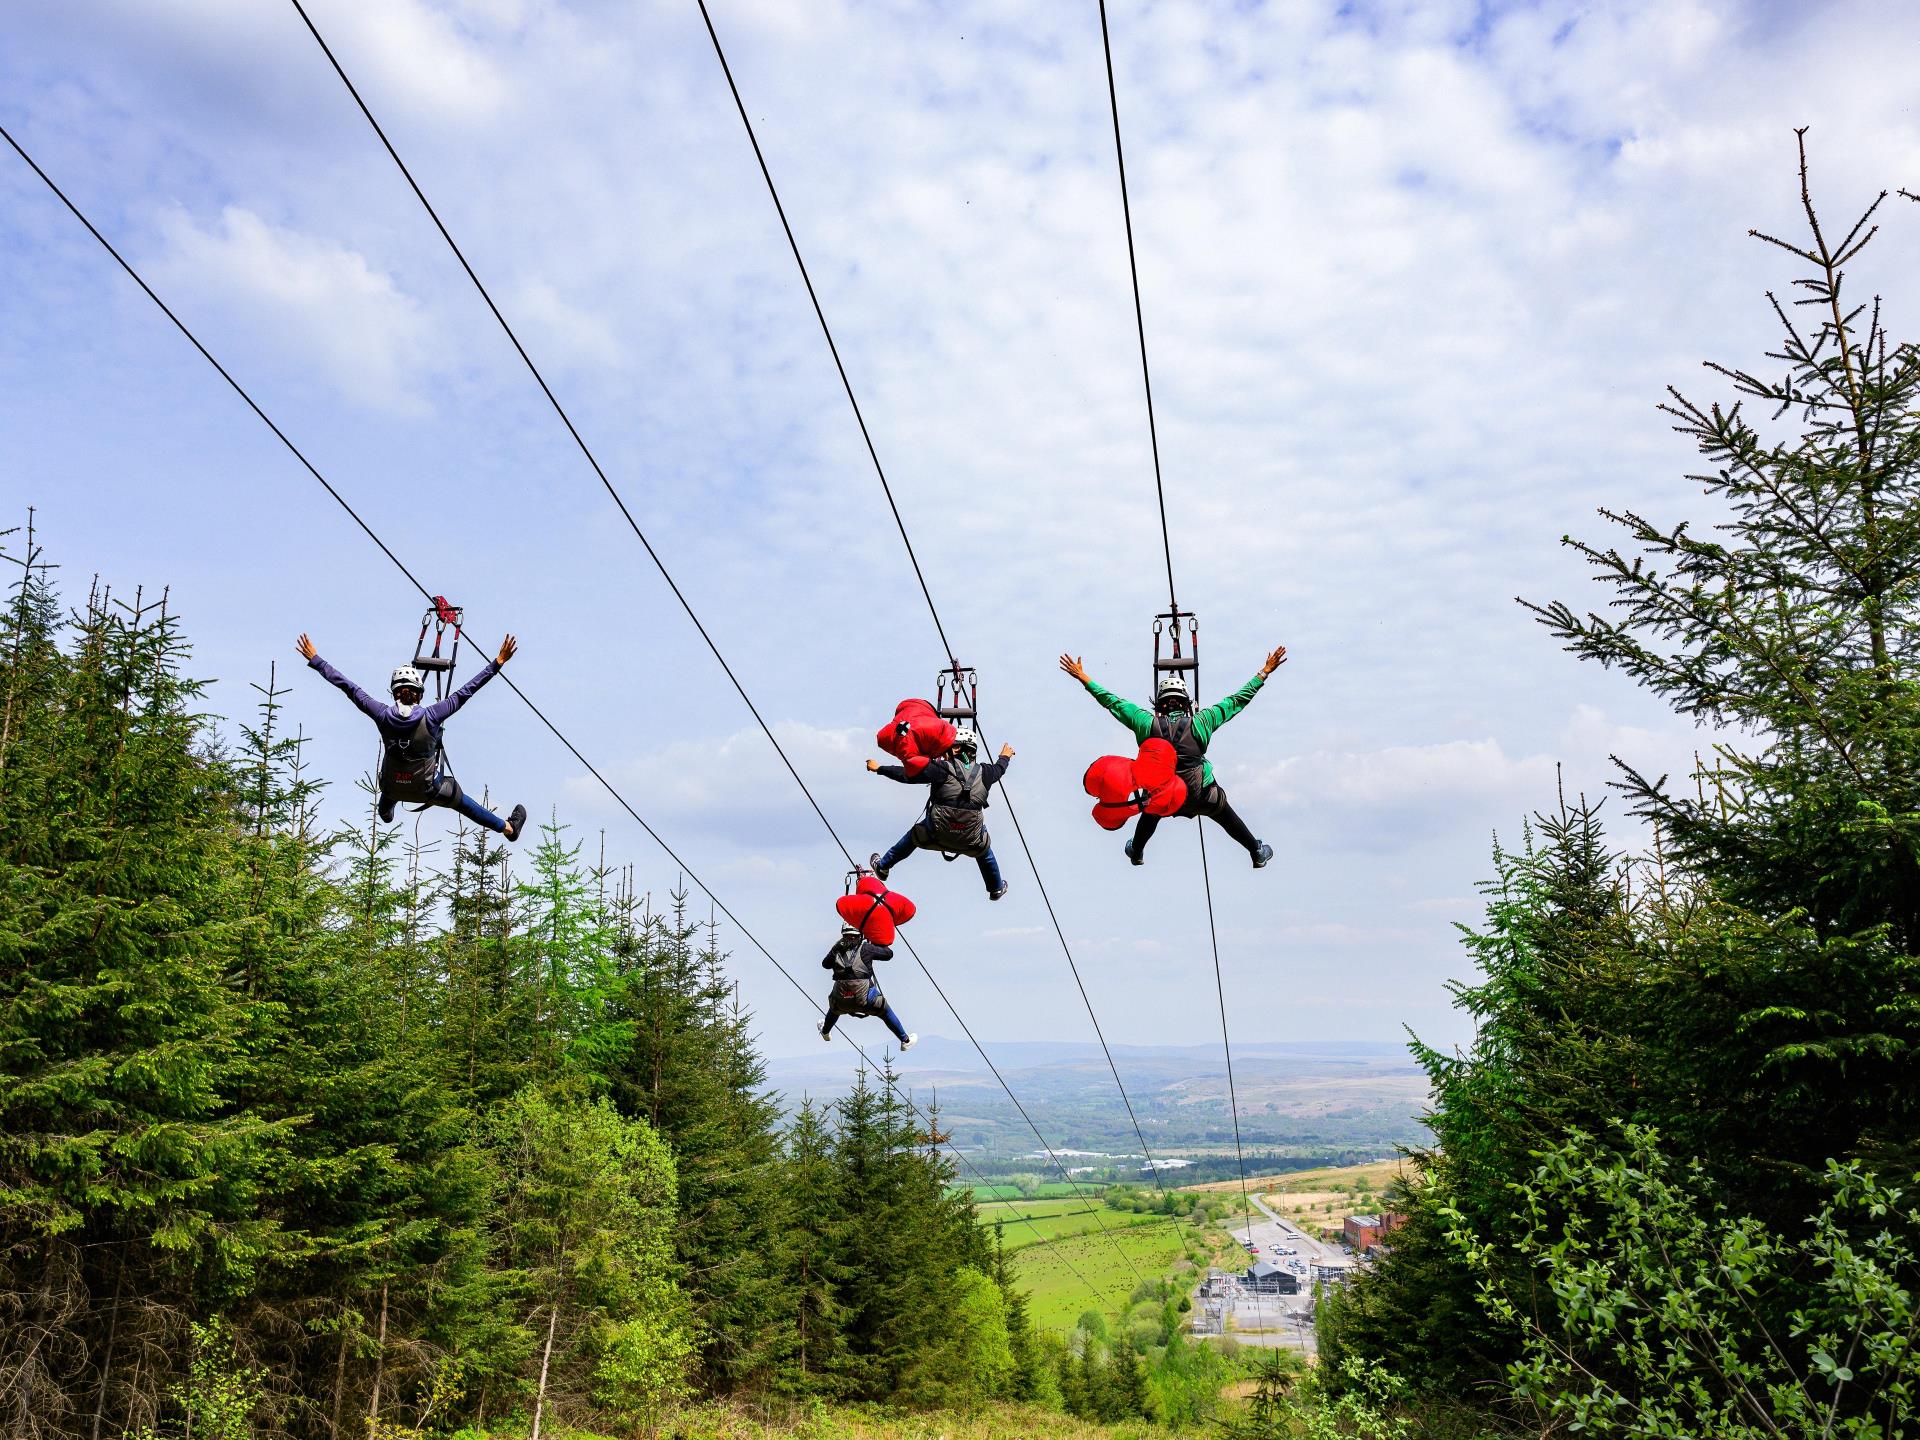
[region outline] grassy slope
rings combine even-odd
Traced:
[[[1130,1440],[1134,1437],[1168,1433],[1142,1423],[1105,1426],[1078,1421],[1058,1412],[1021,1405],[991,1404],[972,1414],[937,1412],[897,1414],[857,1407],[826,1407],[772,1420],[721,1406],[704,1406],[666,1419],[659,1433],[681,1440],[1030,1440],[1039,1435],[1051,1440]],[[555,1440],[613,1440],[588,1432],[548,1429],[545,1434]],[[487,1440],[524,1440],[524,1432],[493,1432]]]

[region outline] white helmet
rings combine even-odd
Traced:
[[[1191,709],[1191,696],[1185,679],[1178,674],[1169,674],[1161,682],[1155,694],[1155,705],[1157,709],[1164,710],[1176,704],[1183,709]]]
[[[966,728],[958,728],[948,748],[949,752],[964,760],[970,760],[977,755],[978,748],[978,738],[975,732]]]
[[[394,669],[391,673],[389,685],[389,695],[396,695],[401,688],[408,687],[424,693],[424,681],[421,672],[412,665],[402,665]]]

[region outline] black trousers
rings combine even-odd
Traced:
[[[1214,821],[1235,841],[1253,855],[1259,842],[1229,804],[1225,790],[1218,783],[1201,787],[1189,787],[1187,800],[1176,815],[1181,818],[1205,817]],[[1131,843],[1136,854],[1143,854],[1145,848],[1161,821],[1161,817],[1144,813],[1138,819]]]

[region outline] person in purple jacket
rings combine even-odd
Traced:
[[[515,842],[522,832],[527,814],[524,805],[516,805],[505,821],[465,793],[444,763],[442,748],[443,725],[516,653],[517,641],[509,633],[496,658],[446,698],[425,705],[423,677],[413,665],[403,665],[393,670],[388,688],[394,703],[382,704],[320,656],[304,632],[296,642],[300,655],[331,684],[345,692],[379,729],[382,745],[378,785],[378,813],[382,822],[392,822],[399,801],[457,809],[466,818]]]

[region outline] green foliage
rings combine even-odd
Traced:
[[[228,1328],[217,1318],[205,1324],[190,1323],[191,1353],[187,1377],[170,1388],[170,1396],[181,1414],[177,1426],[170,1425],[165,1433],[203,1440],[253,1440],[253,1416],[261,1408],[264,1371],[238,1363]],[[156,1432],[149,1426],[140,1431],[140,1440],[157,1440]]]
[[[412,1437],[566,1421],[629,1434],[653,1426],[693,1393],[968,1404],[1002,1393],[1047,1399],[1053,1376],[1020,1294],[888,1071],[830,1114],[807,1110],[783,1130],[713,928],[689,920],[683,895],[656,913],[628,871],[590,862],[557,819],[523,852],[460,824],[443,850],[367,820],[323,834],[291,693],[271,675],[231,746],[199,712],[178,619],[160,601],[123,605],[99,590],[66,622],[37,557],[0,605],[0,1359],[0,1432],[30,1440],[116,1434]]]
[[[1593,1436],[1712,1436],[1719,1440],[1825,1436],[1876,1437],[1903,1433],[1920,1415],[1920,1356],[1913,1351],[1915,1250],[1920,1214],[1906,1190],[1883,1186],[1857,1164],[1829,1166],[1826,1201],[1797,1238],[1781,1237],[1753,1219],[1731,1217],[1709,1197],[1704,1166],[1672,1164],[1649,1128],[1626,1127],[1618,1153],[1597,1152],[1594,1138],[1578,1132],[1547,1154],[1518,1192],[1526,1225],[1505,1244],[1540,1276],[1541,1285],[1516,1291],[1490,1246],[1457,1213],[1451,1237],[1480,1281],[1481,1301],[1505,1324],[1525,1334],[1525,1353],[1509,1368],[1514,1391],[1553,1423]],[[1773,1324],[1782,1296],[1792,1296],[1785,1326]],[[1543,1288],[1552,1309],[1534,1309]]]
[[[1378,1362],[1403,1379],[1425,1422],[1470,1406],[1500,1425],[1530,1426],[1577,1418],[1622,1434],[1802,1433],[1803,1385],[1853,1368],[1842,1336],[1866,1346],[1880,1321],[1836,1301],[1831,1280],[1843,1270],[1874,1315],[1899,1314],[1916,1276],[1906,1233],[1890,1207],[1887,1247],[1837,1237],[1864,1198],[1831,1177],[1920,1171],[1920,850],[1920,653],[1912,644],[1920,592],[1920,353],[1887,337],[1879,303],[1855,308],[1841,290],[1873,230],[1867,217],[1834,244],[1818,224],[1802,171],[1806,239],[1768,242],[1795,258],[1800,309],[1774,304],[1783,336],[1765,371],[1713,366],[1735,393],[1732,405],[1673,396],[1668,412],[1699,448],[1717,524],[1707,532],[1606,511],[1627,536],[1627,551],[1573,542],[1612,594],[1605,615],[1542,604],[1535,613],[1575,654],[1623,672],[1691,718],[1728,726],[1685,788],[1624,768],[1621,789],[1656,830],[1651,856],[1616,855],[1584,797],[1538,819],[1518,851],[1498,850],[1484,925],[1465,935],[1483,979],[1456,992],[1476,1031],[1464,1055],[1414,1047],[1432,1078],[1434,1146],[1416,1156],[1414,1183],[1387,1202],[1408,1217],[1385,1261],[1321,1305],[1319,1331],[1329,1390],[1343,1396],[1354,1364]],[[1690,1164],[1682,1181],[1644,1157],[1571,1171],[1576,1136],[1654,1134]],[[1819,1429],[1868,1416],[1865,1398],[1840,1386]],[[1768,1416],[1729,1395],[1749,1386]],[[1584,1393],[1556,1366],[1578,1360]]]
[[[956,1274],[954,1284],[955,1333],[952,1359],[958,1384],[968,1398],[977,1400],[1011,1393],[1016,1364],[1009,1334],[1007,1305],[999,1285],[987,1275],[971,1267],[962,1267]]]

